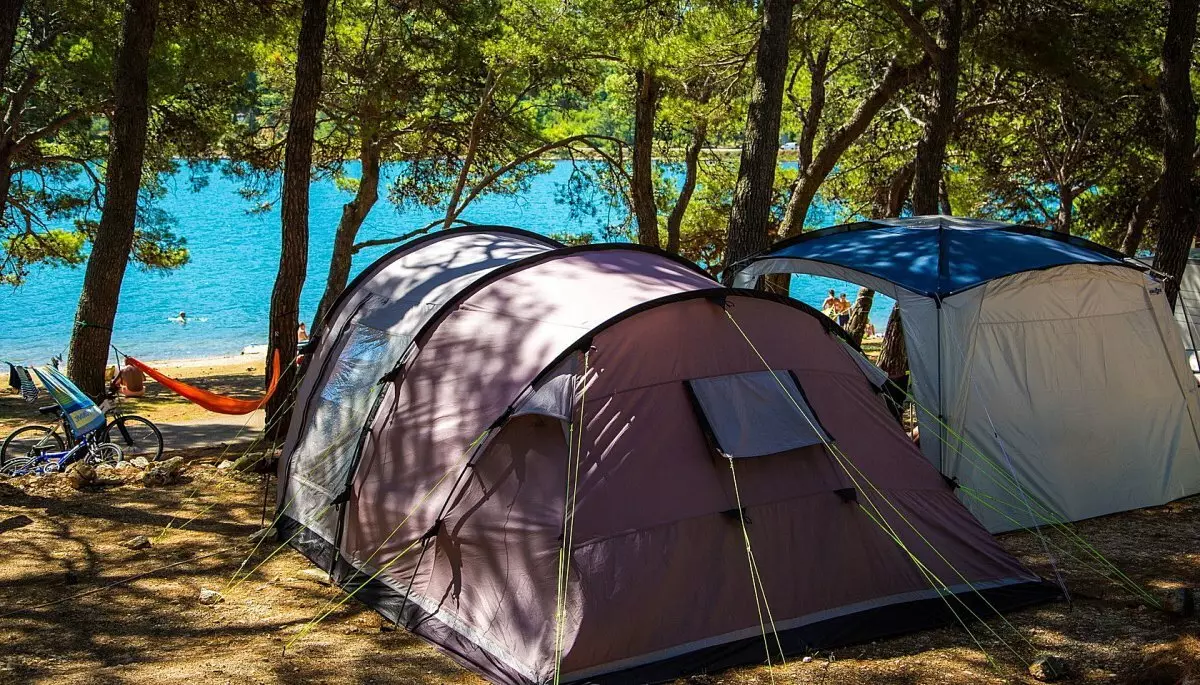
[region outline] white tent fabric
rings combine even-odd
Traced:
[[[1137,270],[1125,267],[1077,264],[1008,275],[938,301],[852,269],[800,259],[772,258],[754,262],[737,279],[744,286],[763,274],[782,272],[816,274],[865,285],[895,298],[902,316],[915,400],[932,414],[918,409],[922,451],[934,465],[961,485],[960,498],[992,533],[1044,523],[1034,512],[1042,505],[1069,521],[1162,504],[1200,491],[1200,392],[1188,369],[1161,285]]]
[[[1200,345],[1200,250],[1192,250],[1183,275],[1174,313],[1182,338],[1189,365],[1193,373],[1200,373],[1200,361],[1195,354]]]

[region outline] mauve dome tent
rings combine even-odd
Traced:
[[[442,231],[391,251],[352,283],[316,336],[279,468],[279,536],[327,571],[344,590],[493,682],[529,685],[554,682],[639,683],[765,660],[764,638],[774,654],[828,648],[952,622],[973,612],[981,616],[1059,597],[1059,592],[1006,553],[957,500],[951,487],[900,430],[852,348],[831,322],[809,308],[754,291],[724,289],[692,264],[652,249],[616,244],[564,247],[531,233],[498,226]],[[871,515],[879,516],[905,543],[900,547]]]

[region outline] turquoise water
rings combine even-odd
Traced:
[[[112,341],[124,351],[148,359],[186,358],[238,353],[244,346],[266,342],[269,300],[279,256],[279,208],[263,214],[248,214],[249,204],[238,195],[239,183],[214,172],[203,189],[194,193],[185,170],[167,183],[170,191],[158,206],[174,217],[176,232],[187,239],[192,261],[183,268],[169,273],[152,273],[131,265],[126,275]],[[58,267],[34,269],[25,286],[0,288],[0,359],[26,363],[45,363],[52,355],[65,355],[85,269]],[[569,164],[560,163],[551,172],[534,179],[527,191],[517,196],[481,198],[462,215],[470,222],[504,224],[543,233],[597,232],[606,216],[570,219],[568,209],[554,200],[570,172]],[[332,243],[342,205],[351,197],[327,180],[312,185],[310,219],[310,249],[307,277],[301,300],[301,320],[310,322],[324,287]],[[418,210],[398,211],[381,199],[361,229],[359,240],[395,236],[422,226],[438,217],[437,212]],[[815,277],[794,277],[792,296],[818,307],[830,287],[855,298],[855,287]],[[356,274],[393,246],[380,246],[356,254],[352,274]],[[878,296],[871,318],[881,331],[890,310],[890,303]],[[189,323],[183,326],[171,320],[181,311],[187,312]]]

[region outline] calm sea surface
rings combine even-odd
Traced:
[[[213,171],[205,188],[193,193],[186,170],[167,183],[171,192],[158,206],[174,217],[176,233],[186,238],[192,259],[184,268],[168,273],[151,273],[131,265],[125,278],[112,341],[123,350],[146,359],[186,358],[238,353],[244,346],[266,342],[269,299],[279,258],[279,210],[250,215],[250,205],[236,193],[241,184]],[[0,360],[44,364],[52,355],[65,355],[85,269],[81,268],[38,268],[21,288],[0,287]],[[510,225],[542,233],[595,232],[604,224],[606,216],[570,219],[567,207],[555,201],[571,170],[566,163],[533,180],[528,191],[517,196],[480,198],[462,216],[472,222]],[[310,322],[323,290],[333,239],[342,206],[351,196],[325,180],[312,184],[308,273],[301,301],[301,320]],[[360,232],[360,240],[398,235],[424,225],[438,216],[435,212],[414,210],[399,212],[381,198]],[[831,287],[854,298],[856,287],[816,277],[793,278],[792,296],[818,307]],[[353,276],[393,246],[366,249],[354,256]],[[882,332],[892,302],[877,295],[871,319]],[[189,323],[185,326],[170,320],[180,311],[187,312]]]

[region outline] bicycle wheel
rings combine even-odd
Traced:
[[[119,446],[127,459],[141,456],[150,461],[156,461],[162,457],[164,444],[160,430],[148,419],[135,415],[123,415],[114,419],[106,426],[104,440]]]
[[[114,465],[123,459],[123,453],[122,449],[119,445],[112,443],[104,442],[93,445],[88,454],[87,459],[88,463],[94,466],[105,464]]]
[[[0,449],[0,467],[12,460],[23,458],[32,458],[47,453],[60,452],[64,451],[64,442],[54,429],[44,426],[30,425],[19,428],[7,437]]]
[[[35,465],[36,457],[30,456],[20,456],[11,459],[0,465],[0,475],[9,476],[25,475],[31,472]]]

